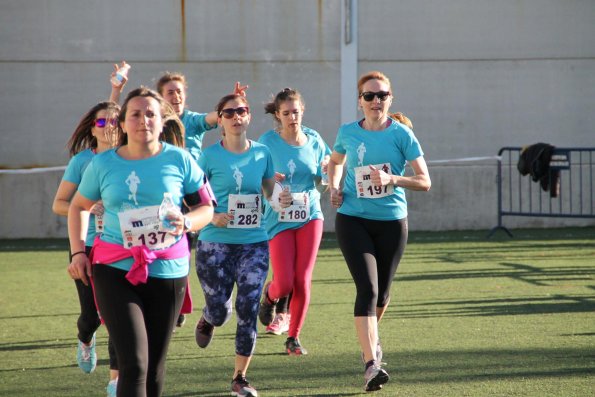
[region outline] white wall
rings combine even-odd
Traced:
[[[250,85],[249,96],[254,113],[250,134],[255,138],[274,124],[261,108],[270,95],[287,86],[298,88],[306,100],[305,124],[318,130],[332,146],[340,120],[341,101],[356,101],[340,95],[341,0],[178,0],[104,0],[3,0],[0,4],[0,168],[13,168],[64,165],[69,160],[64,146],[82,114],[109,94],[108,78],[114,62],[125,59],[133,65],[127,90],[142,84],[153,86],[161,71],[182,71],[189,80],[189,108],[209,112],[221,96],[230,91],[236,79]],[[379,68],[393,80],[396,108],[411,117],[428,161],[495,155],[501,146],[520,146],[541,141],[560,146],[595,146],[595,39],[595,0],[359,0],[359,73]],[[422,209],[410,222],[423,230],[490,227],[490,222],[462,216],[455,221],[440,218],[447,200],[476,208],[483,214],[495,214],[494,191],[481,184],[483,201],[469,201],[465,179],[444,179],[440,174],[447,171],[432,168],[433,189],[410,204],[413,212],[418,204],[430,199],[431,207]],[[48,200],[54,193],[47,180],[34,178],[18,181],[0,176],[2,217],[15,209],[6,203],[6,189],[18,188],[27,225],[42,222],[41,233],[56,234],[37,215],[47,216]],[[206,145],[215,141],[217,132],[206,137]]]

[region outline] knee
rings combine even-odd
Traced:
[[[231,310],[225,310],[227,311],[222,311],[215,313],[209,312],[210,316],[207,320],[213,325],[217,327],[219,327],[225,324],[230,320],[232,315]]]
[[[137,359],[133,360],[126,360],[125,358],[118,363],[118,368],[120,375],[130,380],[134,380],[134,382],[138,382],[145,383],[147,376],[148,368],[147,364],[148,360]]]
[[[383,308],[389,304],[390,300],[390,295],[386,294],[385,295],[379,296],[377,299],[377,307],[382,308]]]

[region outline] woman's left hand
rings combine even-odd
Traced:
[[[289,207],[292,203],[293,199],[291,194],[288,188],[287,187],[283,189],[283,190],[279,195],[279,203],[281,208],[285,208]]]
[[[328,172],[328,165],[330,160],[330,156],[326,154],[320,164],[321,170],[323,174],[327,174]]]
[[[369,165],[371,171],[370,175],[370,179],[373,185],[376,186],[385,186],[391,183],[392,182],[392,178],[390,174],[388,174],[382,170],[377,169],[373,165]]]
[[[175,236],[179,236],[183,234],[184,232],[184,215],[180,212],[179,211],[175,213],[169,212],[167,216],[166,217],[171,225],[176,227],[176,229],[167,233],[169,233]]]

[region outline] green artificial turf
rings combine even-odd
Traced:
[[[393,284],[391,304],[380,326],[384,357],[391,379],[384,389],[373,395],[385,396],[591,396],[595,387],[595,228],[573,228],[549,230],[515,230],[512,239],[501,233],[486,241],[486,232],[411,233],[409,243]],[[0,240],[0,396],[104,396],[108,379],[107,334],[103,327],[97,332],[99,362],[97,370],[88,376],[75,365],[77,302],[75,286],[66,273],[67,248],[65,240]],[[363,370],[353,324],[354,286],[332,234],[325,235],[314,274],[310,309],[300,338],[310,355],[290,358],[284,354],[284,336],[265,335],[262,325],[248,377],[261,396],[351,396],[363,394]],[[169,349],[164,397],[228,396],[234,357],[235,316],[224,326],[216,329],[215,337],[207,349],[199,349],[194,342],[194,328],[204,300],[193,268],[190,277],[195,308],[184,327],[177,329]]]

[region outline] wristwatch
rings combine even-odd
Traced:
[[[188,217],[184,217],[184,231],[188,231],[191,230],[192,226],[192,222],[190,218]]]

